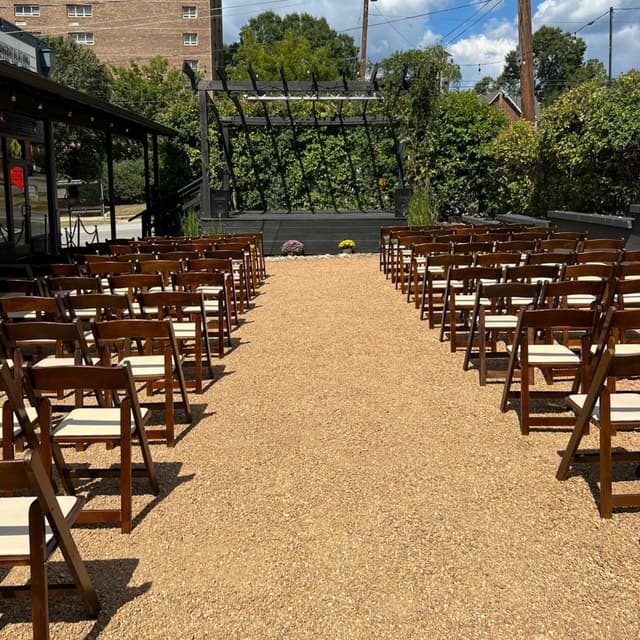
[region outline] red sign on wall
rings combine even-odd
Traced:
[[[22,191],[24,190],[24,171],[22,167],[18,166],[15,166],[10,169],[10,181],[13,186]]]

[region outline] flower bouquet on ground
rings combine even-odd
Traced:
[[[293,240],[288,240],[282,244],[280,249],[281,255],[286,256],[299,256],[304,255],[304,244],[298,240],[292,239]]]
[[[352,253],[355,247],[355,242],[351,239],[345,239],[338,243],[338,248],[342,250],[343,253]]]

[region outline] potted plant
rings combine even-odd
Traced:
[[[353,253],[355,246],[355,242],[351,239],[344,239],[338,243],[338,248],[342,250],[342,253]]]
[[[288,240],[282,244],[280,249],[281,255],[286,256],[299,256],[304,255],[304,244],[298,240],[292,239]]]

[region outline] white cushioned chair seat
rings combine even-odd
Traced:
[[[485,328],[490,329],[516,329],[518,318],[514,315],[485,315]]]
[[[70,357],[61,357],[49,356],[33,364],[33,368],[43,368],[55,366],[75,366],[74,358]],[[100,363],[100,358],[92,358],[92,364],[96,365]]]
[[[616,355],[636,355],[640,356],[640,344],[636,343],[619,343],[615,344],[613,348]],[[593,355],[597,350],[597,345],[591,345],[590,351]]]
[[[0,497],[0,557],[7,556],[29,556],[29,531],[28,518],[29,508],[36,498],[30,497]],[[58,496],[57,500],[63,515],[66,518],[76,505],[78,501],[77,496]],[[53,539],[53,533],[48,522],[45,517],[45,540],[47,544]]]
[[[196,292],[201,293],[205,295],[217,295],[225,289],[221,286],[209,286],[203,285],[205,286],[200,286],[196,288]]]
[[[131,366],[134,379],[158,378],[163,376],[165,371],[164,364],[164,355],[143,355],[141,356],[129,356],[122,359],[118,364],[122,364],[129,362]]]
[[[570,306],[588,306],[595,302],[597,299],[594,295],[578,294],[571,294],[567,296],[567,304]]]
[[[218,302],[214,300],[204,300],[204,307],[205,313],[217,313],[219,308]],[[187,306],[182,308],[183,313],[190,314],[199,314],[201,311],[200,306]]]
[[[580,357],[571,350],[565,346],[560,344],[535,344],[529,346],[528,353],[530,365],[548,366],[553,365],[576,365],[580,363]]]
[[[177,322],[173,321],[172,324],[174,332],[176,339],[194,339],[196,335],[196,323],[192,322]]]
[[[25,406],[25,411],[30,422],[34,422],[38,416],[36,407]],[[21,431],[21,428],[18,422],[16,415],[12,413],[13,419],[13,436],[14,438],[20,435]]]
[[[78,437],[119,437],[121,432],[120,417],[120,408],[83,407],[72,410],[53,430],[52,434],[53,438]],[[149,414],[149,409],[141,407],[143,422]],[[131,418],[131,431],[133,432],[135,428],[133,412]]]
[[[613,423],[640,423],[640,393],[613,393],[611,396],[611,419]],[[579,411],[584,405],[587,395],[585,394],[573,394],[568,397],[569,404]],[[600,405],[598,400],[594,408],[592,415],[596,421],[600,421]]]

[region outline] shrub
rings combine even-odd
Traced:
[[[114,162],[113,168],[114,172],[114,182],[115,200],[117,204],[135,204],[145,202],[144,169],[144,161],[141,157],[137,159],[130,159]]]
[[[281,245],[281,255],[286,256],[297,256],[304,255],[304,244],[298,240],[292,239],[293,240],[288,240]]]

